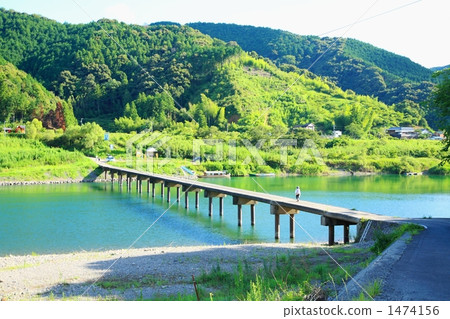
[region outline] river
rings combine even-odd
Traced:
[[[155,199],[147,195],[145,185],[141,195],[137,194],[133,185],[131,194],[120,190],[117,184],[106,183],[18,186],[0,187],[0,256],[10,254],[18,255],[34,253],[41,254],[88,250],[100,250],[139,247],[199,245],[216,245],[251,242],[274,242],[274,217],[269,214],[269,206],[261,203],[256,205],[256,226],[250,226],[250,208],[243,205],[243,227],[237,227],[237,211],[230,197],[224,199],[224,217],[218,215],[218,200],[214,199],[214,213],[212,218],[208,217],[207,200],[200,195],[200,210],[194,208],[194,195],[190,194],[190,210],[184,209],[184,195],[180,203],[176,203],[174,189],[169,203],[159,197],[159,188]],[[301,199],[375,213],[401,217],[450,217],[450,177],[434,176],[398,176],[380,175],[360,177],[248,177],[225,179],[207,179],[203,181],[285,196],[294,197],[294,191],[297,184],[303,190]],[[296,242],[325,242],[327,238],[327,228],[320,225],[320,216],[302,213],[296,216]],[[287,216],[281,216],[281,242],[289,242],[289,221]],[[342,226],[336,229],[336,240],[342,240]],[[351,236],[355,236],[355,226],[351,226]]]

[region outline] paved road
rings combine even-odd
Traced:
[[[382,290],[382,294],[375,299],[380,300],[443,300],[450,301],[450,219],[441,219],[424,219],[414,220],[419,224],[425,225],[428,229],[413,237],[412,242],[408,245],[400,259],[393,265],[391,273],[387,275],[385,283]]]

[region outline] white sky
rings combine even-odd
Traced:
[[[0,7],[26,13],[35,13],[61,22],[84,23],[103,18],[115,19],[129,23],[140,24],[162,21],[171,21],[180,23],[197,22],[220,22],[269,27],[293,32],[302,35],[320,35],[355,38],[404,56],[427,67],[450,65],[450,43],[448,34],[450,30],[450,1],[446,0],[272,0],[245,1],[239,0],[214,1],[210,0],[90,0],[0,0]],[[346,26],[333,32],[328,32]]]

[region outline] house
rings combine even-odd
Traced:
[[[299,125],[294,125],[293,128],[296,129],[301,128],[309,130],[315,131],[315,125],[312,123],[307,123],[309,124]]]
[[[332,138],[340,138],[338,137],[342,136],[342,131],[338,130],[334,130],[332,136]]]
[[[308,123],[310,124],[306,124],[301,126],[302,128],[310,130],[315,131],[315,125],[312,123]]]
[[[435,131],[437,132],[433,133],[433,136],[439,137],[443,139],[444,138],[444,134],[443,131]]]
[[[388,129],[387,132],[390,136],[402,139],[408,139],[417,138],[418,134],[415,132],[414,128],[410,127],[392,127]]]
[[[25,134],[25,125],[18,125],[15,129],[6,127],[3,127],[3,132],[6,133],[18,133]]]
[[[157,158],[158,156],[158,152],[156,148],[150,147],[148,149],[147,147],[146,153],[146,157],[149,158],[155,157]]]
[[[442,131],[437,131],[435,132],[434,132],[430,138],[432,140],[440,140],[440,141],[444,140],[444,135]]]
[[[25,134],[25,125],[18,125],[15,130],[16,133],[20,133]]]

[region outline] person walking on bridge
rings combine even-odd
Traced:
[[[299,199],[301,195],[301,191],[299,186],[298,185],[295,191],[296,200],[299,201]]]

